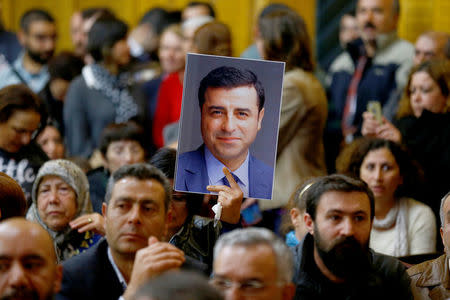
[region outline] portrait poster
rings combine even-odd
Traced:
[[[284,70],[285,64],[281,62],[195,54],[188,54],[184,79],[182,106],[180,121],[174,189],[181,192],[189,192],[207,194],[211,193],[205,188],[209,185],[228,185],[222,170],[224,165],[232,174],[244,193],[244,197],[269,200],[272,196],[276,158]]]

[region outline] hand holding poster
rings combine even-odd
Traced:
[[[284,63],[267,61],[251,60],[214,56],[188,54],[184,87],[175,184],[175,190],[185,192],[208,193],[207,185],[223,185],[230,186],[222,170],[224,166],[230,171],[246,198],[271,199],[273,182],[284,67]]]

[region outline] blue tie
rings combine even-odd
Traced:
[[[228,186],[231,187],[227,178],[226,177],[225,175],[222,179],[223,183]],[[231,173],[233,177],[237,184],[238,182],[239,184],[240,179],[239,181],[238,175],[237,177],[234,173]]]

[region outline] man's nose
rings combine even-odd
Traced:
[[[233,285],[225,291],[224,296],[225,294],[225,300],[235,300],[244,299],[241,295],[241,293],[238,286],[234,285]]]
[[[32,134],[33,133],[23,133],[20,137],[20,142],[25,146],[29,144],[31,140]]]
[[[140,215],[140,210],[138,205],[133,205],[129,212],[128,221],[130,223],[139,223],[141,222]]]
[[[23,267],[19,262],[14,262],[10,269],[8,273],[8,282],[10,286],[16,288],[23,287],[27,286],[28,281],[26,272]]]
[[[51,51],[55,49],[56,45],[56,38],[52,37],[47,37],[45,41],[44,46],[45,51]]]
[[[346,236],[353,236],[354,232],[354,226],[355,226],[351,218],[350,217],[346,217],[342,222],[341,227],[341,235]]]
[[[123,155],[124,161],[128,164],[132,162],[132,156],[133,158],[132,151],[130,149],[126,148]]]
[[[225,120],[223,122],[223,130],[227,132],[231,132],[235,130],[236,125],[236,121],[234,117],[232,116],[226,116]]]
[[[421,52],[417,53],[415,55],[414,61],[415,65],[418,65],[424,62],[425,60],[425,55]]]

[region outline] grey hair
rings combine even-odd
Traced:
[[[440,214],[441,227],[445,226],[444,225],[445,219],[444,210],[443,212],[444,208],[444,205],[446,201],[446,199],[450,196],[450,192],[448,192],[441,200],[440,210],[439,214]]]
[[[172,187],[169,181],[165,175],[161,171],[155,167],[149,164],[143,163],[137,163],[139,164],[126,165],[121,167],[112,174],[111,175],[108,181],[105,197],[105,203],[108,205],[112,195],[112,191],[116,182],[124,178],[128,177],[135,178],[139,180],[149,180],[153,179],[160,183],[163,187],[165,192],[165,198],[164,203],[165,209],[167,212],[172,195]]]
[[[288,283],[292,281],[293,273],[293,254],[284,241],[269,230],[264,228],[246,228],[244,229],[236,229],[221,236],[218,240],[214,248],[214,258],[216,259],[224,247],[238,246],[249,247],[259,245],[265,245],[270,247],[274,253],[277,267],[277,276],[279,281],[283,283]]]

